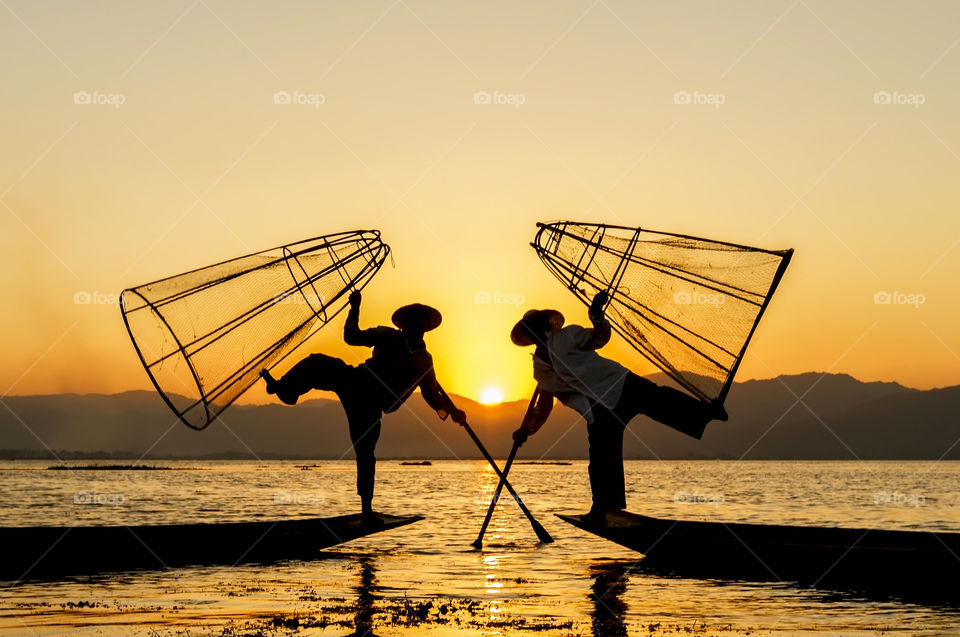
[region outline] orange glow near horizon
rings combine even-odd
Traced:
[[[488,387],[483,389],[480,396],[480,401],[482,404],[489,405],[497,404],[502,402],[504,398],[502,390],[497,387]]]
[[[799,7],[777,20],[781,8],[758,2],[732,22],[724,5],[622,4],[605,9],[543,2],[457,5],[425,0],[412,12],[373,4],[310,3],[261,11],[230,2],[218,7],[222,22],[195,8],[181,23],[182,6],[123,2],[109,11],[17,3],[18,20],[0,21],[0,40],[13,63],[2,71],[7,96],[0,105],[4,150],[0,156],[0,299],[0,395],[152,389],[123,328],[115,297],[122,289],[284,243],[348,229],[379,228],[394,257],[364,291],[361,326],[389,325],[393,309],[416,300],[441,309],[444,323],[426,337],[439,380],[449,392],[480,400],[485,387],[498,387],[504,400],[528,399],[533,389],[529,349],[510,344],[509,329],[527,309],[555,307],[572,323],[586,323],[586,310],[539,262],[530,246],[537,221],[567,219],[639,226],[797,252],[740,368],[737,380],[826,371],[926,388],[960,384],[958,200],[960,49],[952,49],[960,5],[926,13],[896,2],[876,7],[869,29],[841,3],[817,5],[819,20]],[[356,365],[370,352],[342,344],[342,315],[275,370],[281,374],[301,354],[324,351]],[[657,371],[617,337],[602,353],[643,374]],[[875,101],[875,92],[925,93],[923,106]],[[723,104],[676,101],[682,92],[724,95]],[[74,101],[81,93],[124,96],[123,104]],[[245,402],[271,401],[258,384],[240,399]],[[484,91],[507,98],[485,103],[474,95]],[[278,103],[278,91],[307,98]]]

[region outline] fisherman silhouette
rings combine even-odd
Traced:
[[[380,435],[382,414],[396,411],[418,386],[424,399],[444,420],[449,416],[460,425],[467,421],[464,412],[456,408],[439,386],[433,368],[433,362],[424,342],[424,333],[439,326],[442,319],[440,312],[426,305],[413,304],[398,308],[391,317],[397,329],[382,326],[361,330],[359,326],[361,294],[355,290],[349,297],[350,308],[344,327],[344,341],[349,345],[374,348],[371,357],[358,366],[349,365],[340,359],[322,354],[313,354],[300,361],[279,379],[274,379],[266,369],[260,373],[267,383],[267,394],[275,394],[283,403],[295,405],[299,397],[313,389],[336,392],[346,414],[357,465],[357,490],[361,500],[363,524],[383,525],[372,509],[376,463],[375,448]]]
[[[594,298],[588,313],[593,327],[587,328],[575,325],[564,327],[564,316],[556,310],[530,310],[511,330],[511,341],[518,346],[536,345],[533,357],[533,373],[541,391],[532,418],[513,433],[514,439],[523,441],[542,427],[551,412],[555,397],[581,414],[586,419],[589,445],[589,473],[592,495],[592,506],[584,520],[599,525],[606,524],[606,512],[626,509],[622,451],[625,426],[636,416],[642,414],[700,440],[707,423],[714,419],[727,420],[727,415],[720,404],[708,404],[678,390],[658,385],[633,373],[618,363],[602,357],[595,351],[608,343],[612,328],[603,313],[608,299],[606,292],[600,292]]]

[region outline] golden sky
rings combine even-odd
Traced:
[[[960,6],[953,2],[831,2],[804,0],[741,2],[464,2],[412,0],[248,3],[216,1],[67,3],[7,0],[0,9],[0,132],[0,248],[5,268],[0,269],[0,394],[119,391],[150,388],[109,295],[134,285],[267,247],[340,230],[377,227],[393,250],[396,268],[387,265],[366,292],[362,324],[387,323],[394,307],[414,300],[435,305],[445,314],[442,327],[428,336],[440,380],[450,391],[476,398],[490,385],[516,400],[531,392],[529,351],[511,346],[506,335],[519,314],[531,307],[555,306],[574,320],[585,320],[583,309],[547,272],[528,245],[538,220],[570,219],[644,226],[771,248],[793,247],[798,252],[737,376],[740,380],[809,371],[845,372],[865,380],[892,380],[924,388],[960,383],[957,276],[960,272],[960,118]],[[308,347],[356,360],[366,353],[340,344],[340,320]],[[880,291],[922,296],[922,305],[874,303]],[[636,357],[620,342],[607,355],[630,364]],[[483,291],[522,303],[476,304]],[[91,304],[74,303],[77,292],[99,293]],[[275,103],[282,90],[296,103]],[[483,90],[493,103],[476,103]]]

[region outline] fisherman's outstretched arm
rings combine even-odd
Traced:
[[[537,432],[544,425],[552,411],[555,398],[553,394],[541,390],[534,408],[530,414],[530,417],[525,419],[520,428],[515,431],[513,436],[516,441],[521,438],[525,441],[527,437]]]
[[[419,386],[424,399],[430,407],[437,411],[440,418],[444,420],[449,416],[457,423],[464,423],[466,417],[464,412],[456,407],[441,388],[437,380],[432,365],[429,369],[425,371]]]
[[[529,423],[525,422],[524,425],[528,430],[530,434],[535,433],[544,425],[552,411],[554,403],[554,395],[548,392],[541,391],[530,419]]]
[[[373,328],[362,330],[359,327],[359,318],[360,306],[362,298],[360,291],[354,291],[349,298],[350,308],[344,326],[344,340],[348,345],[357,346],[374,347],[379,341],[381,328]]]

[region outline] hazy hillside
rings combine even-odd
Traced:
[[[644,417],[633,420],[625,437],[625,456],[640,458],[864,458],[960,458],[959,386],[922,392],[893,383],[862,383],[848,376],[808,374],[737,384],[726,403],[730,421],[710,424],[702,442],[690,439]],[[333,458],[352,456],[344,416],[336,400],[314,399],[293,407],[277,405],[235,406],[226,411],[222,421],[199,433],[179,423],[154,392],[130,392],[116,395],[57,395],[4,398],[9,410],[0,410],[0,449],[6,458],[44,453],[159,457],[202,456]],[[386,416],[378,452],[379,457],[479,457],[468,436],[452,422],[441,422],[417,395],[396,413]],[[577,413],[559,406],[543,430],[520,451],[523,457],[573,458],[586,456],[586,430]],[[454,400],[467,411],[473,427],[495,455],[505,456],[510,446],[510,433],[517,425],[525,407],[525,401],[486,407],[456,396]]]

